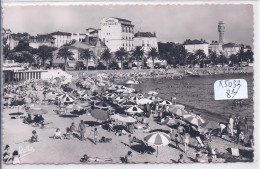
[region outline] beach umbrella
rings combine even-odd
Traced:
[[[123,93],[133,93],[135,90],[136,89],[128,88],[124,90]]]
[[[133,96],[128,99],[136,102],[140,99],[138,97],[134,96]]]
[[[91,115],[98,120],[105,121],[109,118],[107,117],[109,117],[107,112],[100,109],[95,109],[91,111]]]
[[[125,99],[125,97],[121,96],[120,96],[115,99],[115,100],[119,102]]]
[[[60,98],[62,102],[67,103],[71,103],[75,101],[75,98],[67,94],[65,94],[58,97]]]
[[[77,104],[72,104],[70,105],[69,105],[65,108],[70,109],[74,111],[75,110],[80,110],[84,108]]]
[[[157,153],[156,158],[158,155],[158,146],[165,146],[169,144],[171,140],[169,135],[165,133],[161,132],[154,132],[156,133],[152,133],[148,134],[145,138],[144,136],[144,139],[150,147],[151,146],[156,146],[157,148]]]
[[[106,109],[110,106],[106,104],[107,103],[101,102],[97,102],[95,105],[95,107],[102,109]]]
[[[127,80],[125,83],[125,84],[130,85],[136,84],[135,81],[131,80]]]
[[[122,100],[117,103],[123,106],[131,106],[136,105],[136,103],[132,101],[128,100]]]
[[[110,93],[105,95],[107,98],[113,98],[117,96],[117,95],[113,93]]]
[[[169,112],[175,114],[179,116],[184,116],[182,115],[187,114],[189,113],[185,110],[173,107],[170,107],[169,110]]]
[[[167,125],[170,126],[177,125],[177,123],[183,124],[185,123],[181,120],[177,119],[171,119],[167,121]]]
[[[205,123],[204,118],[203,120],[200,116],[192,114],[186,114],[188,115],[183,115],[183,118],[190,123],[191,123],[198,126],[204,123]]]
[[[148,95],[158,95],[158,92],[154,91],[150,91],[149,90]]]
[[[87,100],[91,98],[92,97],[88,94],[83,94],[79,97],[86,100]]]
[[[25,102],[20,100],[16,100],[13,102],[11,102],[10,106],[17,106],[18,108],[18,113],[19,111],[20,106],[25,104]]]
[[[38,115],[47,114],[48,112],[48,111],[42,108],[38,107],[32,107],[31,109],[26,112],[29,114],[34,115]]]
[[[118,89],[114,86],[112,86],[108,88],[109,89],[107,90],[114,91]]]
[[[136,106],[132,106],[134,107],[131,107],[125,111],[130,114],[142,113],[143,111],[143,110]]]
[[[69,87],[67,87],[63,88],[63,91],[66,92],[72,92],[73,90],[73,89]]]
[[[185,106],[183,105],[177,104],[173,104],[175,105],[171,105],[170,108],[176,108],[181,109],[185,109]]]
[[[143,98],[139,100],[138,99],[137,104],[139,104],[143,105],[148,103],[149,104],[153,102],[152,100],[145,98]]]
[[[160,105],[172,105],[172,103],[170,101],[166,100],[162,101],[161,100]]]
[[[116,114],[115,114],[111,116],[111,119],[114,119],[119,121],[128,123],[132,123],[136,122],[136,119],[132,117],[128,116],[123,116]]]
[[[158,97],[152,96],[148,97],[149,100],[157,101],[161,101],[162,99]]]
[[[201,127],[208,129],[216,129],[220,128],[220,126],[217,122],[213,121],[207,121],[209,122],[204,122],[206,123],[201,124]]]

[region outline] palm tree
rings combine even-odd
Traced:
[[[222,67],[225,65],[223,64],[227,62],[227,58],[222,52],[219,57],[220,64],[221,63],[222,63]]]
[[[204,60],[206,57],[206,53],[205,55],[204,50],[198,49],[195,53],[195,55],[199,57],[199,59],[203,61],[203,68],[204,66]]]
[[[88,49],[82,49],[84,50],[80,51],[80,59],[87,61],[86,62],[87,72],[88,70],[88,61],[92,58],[94,57],[94,53]]]
[[[120,49],[115,52],[115,54],[116,58],[120,60],[121,62],[121,69],[123,69],[123,60],[128,57],[129,53],[124,49],[126,48],[121,47]]]
[[[133,58],[137,59],[137,66],[139,70],[139,63],[140,59],[142,59],[144,55],[144,51],[141,46],[136,46],[134,50],[133,50],[131,55],[132,55]]]
[[[192,68],[194,66],[194,62],[196,58],[196,56],[192,53],[189,52],[187,55],[188,55],[188,59],[190,62]]]
[[[154,69],[154,60],[158,57],[159,53],[158,53],[156,48],[152,47],[150,51],[148,53],[148,58],[151,58],[153,63],[152,69]]]
[[[65,63],[65,67],[64,68],[66,72],[67,60],[72,58],[73,53],[72,52],[68,50],[69,49],[64,47],[60,49],[59,49],[57,57],[58,58],[64,59]]]
[[[239,62],[238,57],[237,55],[233,54],[231,56],[230,54],[229,60],[231,61],[232,65],[233,67],[235,63],[236,64]]]
[[[210,58],[214,66],[215,65],[217,64],[217,56],[216,52],[211,52],[210,54]]]
[[[108,71],[109,63],[111,60],[112,59],[112,55],[109,49],[105,49],[102,54],[100,59],[106,62],[106,67]]]

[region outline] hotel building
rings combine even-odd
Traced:
[[[100,38],[112,52],[114,52],[118,50],[118,49],[122,47],[126,49],[128,51],[132,50],[134,47],[134,30],[133,32],[134,25],[132,25],[131,21],[124,19],[112,17],[108,18],[103,18],[101,21],[101,25]]]
[[[50,34],[48,35],[50,35],[54,38],[55,38],[54,44],[55,42],[55,47],[59,48],[59,47],[63,46],[63,45],[68,43],[72,40],[71,37],[71,33],[69,33],[57,31],[58,32],[54,32]]]

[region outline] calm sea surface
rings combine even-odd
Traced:
[[[250,125],[252,128],[253,124],[253,74],[227,74],[223,75],[208,76],[196,77],[185,77],[181,80],[161,78],[142,79],[140,84],[133,86],[137,90],[141,90],[145,92],[152,90],[158,91],[160,97],[166,99],[170,99],[172,95],[177,98],[176,101],[177,103],[185,105],[189,109],[194,109],[194,112],[202,115],[205,119],[226,122],[230,114],[237,114],[241,117],[241,121],[243,122],[242,118],[247,116],[250,122]],[[225,79],[245,79],[248,84],[248,93],[249,99],[243,99],[241,105],[233,106],[233,100],[224,100],[218,101],[214,100],[214,82],[217,80],[223,80]]]

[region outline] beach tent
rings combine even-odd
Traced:
[[[123,106],[131,106],[136,105],[136,103],[130,100],[122,100],[117,103]]]
[[[136,106],[132,106],[134,107],[131,107],[125,111],[130,114],[142,113],[143,111],[143,110]]]
[[[165,133],[161,132],[154,132],[156,133],[152,133],[148,134],[145,138],[144,136],[144,139],[150,147],[151,146],[155,146],[157,147],[157,151],[156,158],[158,155],[158,146],[165,146],[169,144],[171,140],[169,135]]]
[[[204,123],[205,123],[204,118],[203,120],[200,116],[192,114],[186,114],[188,115],[183,115],[183,118],[190,123],[194,124],[195,125],[199,126]]]

